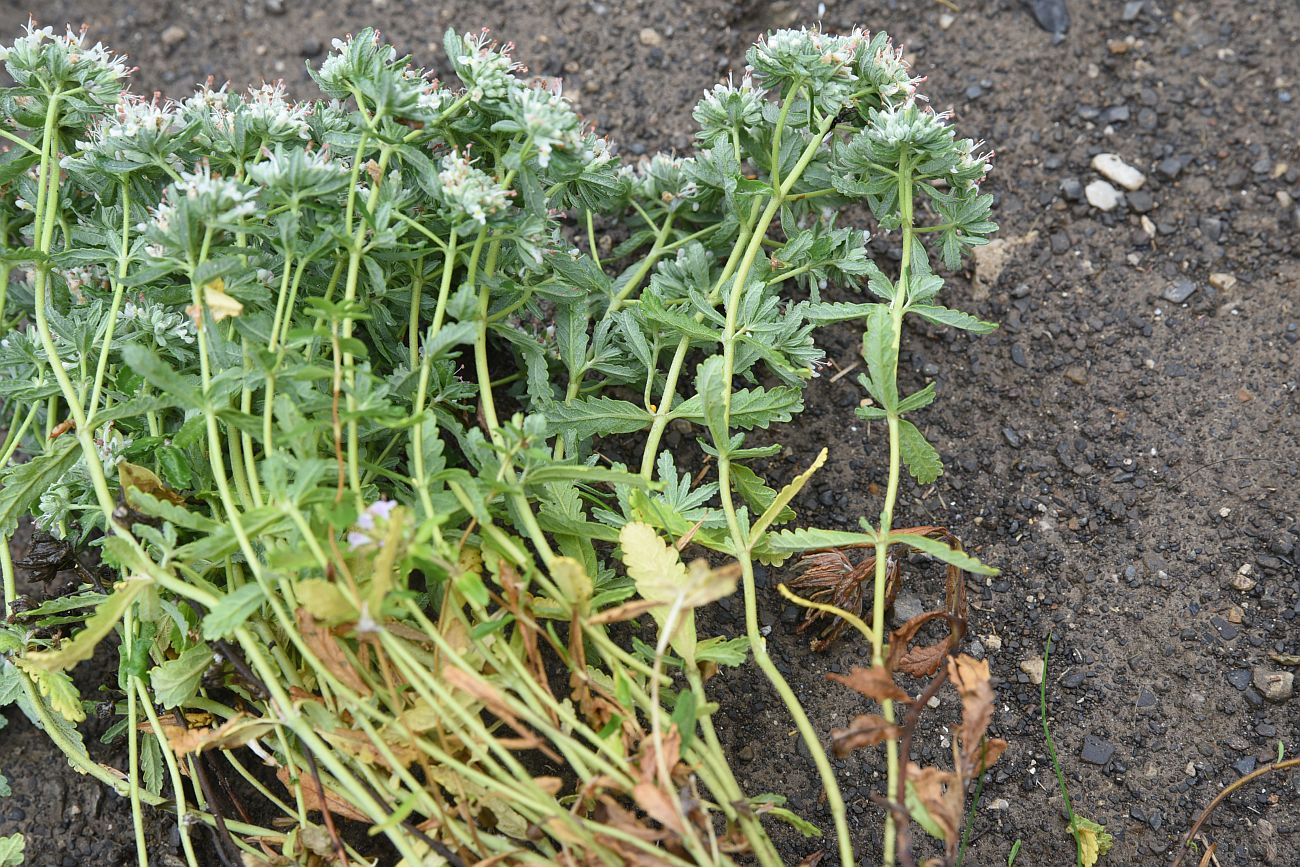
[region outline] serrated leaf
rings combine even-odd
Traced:
[[[141,577],[131,577],[120,583],[109,596],[99,603],[94,613],[85,622],[84,628],[70,640],[63,642],[57,649],[28,652],[24,658],[25,664],[24,668],[30,672],[33,668],[48,672],[67,671],[80,662],[90,658],[101,641],[110,634],[139,594],[148,588],[152,582]]]
[[[7,836],[0,836],[0,867],[19,867],[25,863],[25,839],[23,833],[15,833]]]
[[[189,409],[200,409],[204,404],[202,387],[198,378],[191,375],[185,375],[178,372],[151,350],[139,345],[133,344],[125,347],[122,351],[122,357],[127,366],[142,377],[153,386],[176,400],[179,405]]]
[[[735,391],[732,395],[730,422],[733,429],[749,430],[756,427],[766,429],[770,424],[787,422],[803,408],[802,392],[795,388],[782,386],[770,389],[758,388]],[[706,420],[700,395],[696,395],[679,405],[673,412],[673,418],[681,418],[703,425]],[[725,437],[716,444],[719,448],[725,448],[729,440]]]
[[[68,437],[51,445],[50,450],[23,464],[11,464],[0,475],[0,534],[7,538],[17,526],[18,519],[27,514],[45,492],[55,484],[73,465],[81,453],[74,437]]]
[[[710,661],[720,665],[735,667],[742,665],[748,657],[749,647],[748,638],[743,636],[729,639],[719,636],[698,642],[695,656],[697,661]]]
[[[922,389],[909,395],[900,401],[898,408],[899,414],[909,413],[923,408],[932,403],[936,395],[935,383],[931,382]]]
[[[828,450],[823,448],[810,466],[805,472],[798,475],[783,487],[767,508],[753,524],[749,537],[752,545],[772,523],[791,520],[794,516],[791,510],[785,509],[820,467],[824,465],[828,455]],[[791,517],[783,517],[787,511]]]
[[[871,312],[867,319],[867,330],[863,338],[863,355],[868,367],[869,375],[861,380],[873,398],[886,410],[896,410],[898,402],[897,377],[897,358],[892,317],[888,308],[882,305]]]
[[[913,313],[935,324],[950,326],[963,330],[981,334],[989,333],[997,329],[997,324],[982,320],[970,314],[960,311],[935,305],[914,305],[908,308],[908,312]]]
[[[152,669],[150,673],[150,683],[154,696],[163,707],[168,709],[176,707],[193,697],[197,691],[204,673],[214,658],[207,644],[200,643],[186,650],[174,659],[166,661]]]
[[[605,435],[633,433],[648,428],[653,420],[653,415],[644,408],[630,402],[606,397],[576,399],[567,403],[555,403],[547,407],[544,412],[551,433],[573,434],[580,440]]]
[[[202,621],[202,632],[204,639],[209,641],[228,637],[252,615],[266,598],[259,584],[249,583],[225,595],[209,611]]]
[[[1086,818],[1075,815],[1075,834],[1078,845],[1080,862],[1083,867],[1095,867],[1099,859],[1109,851],[1113,844],[1113,838],[1102,825]]]
[[[65,672],[57,670],[44,670],[31,665],[27,660],[19,658],[15,662],[31,679],[38,689],[39,693],[46,698],[51,709],[64,721],[74,724],[85,720],[85,712],[77,689],[70,676]]]
[[[695,384],[697,393],[693,399],[699,402],[700,421],[708,428],[716,446],[720,447],[730,440],[726,400],[727,385],[724,381],[724,360],[719,354],[710,357],[698,366]]]
[[[877,539],[875,533],[868,533],[808,528],[801,528],[792,530],[784,530],[768,535],[766,543],[771,550],[782,553],[800,553],[811,550],[840,547],[858,547],[874,545]]]
[[[909,473],[921,484],[929,484],[935,481],[943,471],[942,463],[938,452],[925,438],[923,434],[910,421],[900,420],[898,432],[901,458]]]
[[[898,533],[891,532],[888,539],[892,543],[905,544],[944,562],[948,563],[973,574],[992,575],[1000,574],[999,570],[984,564],[976,558],[963,551],[952,548],[943,542],[929,537],[916,534]]]

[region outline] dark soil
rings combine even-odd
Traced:
[[[991,180],[1007,256],[1001,273],[983,263],[976,281],[955,277],[948,302],[1004,324],[999,333],[978,339],[919,328],[908,335],[903,369],[911,387],[935,379],[941,396],[922,421],[948,467],[937,485],[904,491],[899,523],[947,525],[1003,575],[971,584],[971,631],[965,650],[989,658],[999,688],[994,730],[1012,745],[990,776],[973,829],[969,867],[1003,864],[1014,840],[1023,839],[1019,865],[1068,865],[1075,860],[1038,718],[1038,689],[1022,669],[1055,636],[1049,692],[1054,733],[1076,808],[1116,835],[1110,865],[1163,864],[1197,813],[1223,786],[1278,754],[1300,750],[1300,698],[1268,702],[1251,683],[1253,669],[1282,669],[1268,654],[1300,652],[1300,398],[1300,262],[1295,253],[1300,156],[1295,136],[1300,18],[1293,0],[1071,1],[1072,31],[1056,46],[1019,1],[966,2],[958,15],[932,0],[826,3],[826,26],[885,28],[907,46],[938,108],[958,108],[961,133],[987,139],[999,153]],[[332,36],[373,23],[421,62],[439,61],[442,29],[490,26],[539,74],[562,76],[587,116],[629,152],[689,146],[690,108],[705,86],[743,64],[743,49],[765,28],[817,21],[817,3],[512,1],[480,4],[392,0],[141,2],[47,0],[36,10],[45,23],[88,22],[95,36],[131,53],[143,85],[179,95],[208,74],[242,83],[283,76],[300,95],[312,93],[301,63],[320,60]],[[96,784],[78,775],[12,712],[0,755],[16,796],[0,806],[0,834],[23,829],[33,864],[116,864],[130,843],[129,812]],[[786,433],[790,476],[826,444],[832,458],[799,502],[803,522],[846,529],[879,510],[883,438],[851,415],[862,395],[852,373],[832,383],[828,373],[809,390],[809,410]],[[784,791],[797,811],[830,828],[811,767],[775,694],[746,669],[711,684],[723,708],[719,724],[750,791]],[[1222,865],[1300,864],[1300,774],[1265,779],[1234,795],[1206,829]],[[860,705],[823,675],[864,661],[864,646],[847,638],[826,655],[813,655],[793,632],[798,615],[769,589],[763,607],[772,649],[821,729],[842,725]],[[1116,153],[1148,176],[1144,187],[1109,214],[1089,206],[1078,190],[1097,178],[1089,160],[1100,151]],[[839,764],[860,852],[877,852],[880,813],[866,798],[881,785],[877,764],[855,756]],[[829,334],[824,348],[841,369],[857,360],[857,333],[846,328]],[[923,731],[914,752],[924,762],[944,761],[944,729]],[[831,846],[777,832],[790,862]],[[938,574],[904,589],[930,608],[942,591]],[[16,32],[28,4],[2,0],[0,33]],[[721,609],[712,625],[739,632],[737,605]],[[1179,280],[1196,289],[1183,304],[1161,298]],[[161,34],[174,25],[187,35],[168,49]]]

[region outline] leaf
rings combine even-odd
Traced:
[[[818,827],[787,808],[779,806],[765,806],[759,808],[756,812],[773,817],[786,823],[806,837],[822,837],[822,831]]]
[[[268,720],[253,717],[240,711],[216,728],[203,727],[185,728],[178,726],[163,726],[166,738],[176,756],[199,753],[205,750],[224,750],[242,746],[271,732],[275,724]]]
[[[648,428],[654,417],[649,411],[628,401],[604,397],[578,399],[568,403],[556,403],[547,407],[544,413],[547,419],[549,431],[553,434],[559,433],[572,434],[580,440],[601,436],[632,433]]]
[[[923,408],[934,401],[936,394],[935,382],[931,382],[923,388],[900,401],[898,408],[900,414],[913,412]]]
[[[127,366],[146,380],[149,384],[175,399],[180,406],[190,409],[200,409],[204,404],[203,390],[198,377],[180,374],[150,349],[137,344],[132,344],[123,348],[122,357]]]
[[[25,463],[9,465],[0,475],[0,533],[7,539],[16,527],[19,518],[27,514],[45,492],[52,487],[73,465],[81,453],[75,438],[69,437],[63,440],[56,440],[47,452]]]
[[[944,562],[973,574],[996,575],[1000,574],[999,570],[985,565],[977,559],[962,551],[951,547],[941,541],[917,534],[899,533],[890,533],[889,538],[891,543],[905,544]]]
[[[744,664],[748,656],[749,648],[748,638],[743,636],[729,639],[718,636],[698,643],[695,655],[697,662],[709,661],[721,665],[736,667]]]
[[[991,722],[994,709],[994,695],[990,680],[990,672],[987,660],[977,660],[964,653],[948,659],[949,679],[957,690],[962,701],[962,718],[958,733],[961,748],[963,777],[971,778],[979,771],[974,760]]]
[[[900,419],[898,432],[901,457],[910,474],[921,484],[929,484],[935,481],[944,471],[938,451],[925,439],[923,434],[909,421]]]
[[[1104,826],[1100,824],[1076,814],[1074,821],[1074,831],[1079,850],[1079,856],[1082,867],[1095,867],[1099,859],[1109,851],[1113,844],[1113,837],[1105,831]]]
[[[7,836],[0,836],[0,867],[19,867],[25,863],[25,839],[23,833],[15,833]]]
[[[174,708],[193,697],[197,692],[203,676],[213,659],[212,651],[206,644],[202,643],[183,651],[180,655],[153,668],[150,673],[150,683],[154,697],[166,709]]]
[[[887,411],[896,410],[898,402],[897,377],[897,347],[895,341],[893,318],[888,307],[881,305],[872,311],[867,319],[867,330],[863,339],[863,356],[868,366],[869,376],[861,378],[872,397]]]
[[[327,806],[331,814],[365,823],[371,823],[371,818],[341,796],[323,788],[311,774],[299,773],[297,782],[301,789],[303,805],[308,812],[322,812]],[[291,794],[295,790],[292,784],[293,778],[289,767],[282,765],[276,772],[277,778]]]
[[[215,322],[219,322],[227,318],[240,316],[243,311],[243,304],[225,292],[224,280],[219,277],[204,286],[203,295],[203,303],[212,313],[212,317]],[[190,304],[185,310],[198,327],[203,327],[202,318],[202,309]]]
[[[770,389],[759,388],[738,390],[732,393],[730,424],[733,429],[751,430],[756,427],[766,429],[770,424],[787,422],[803,408],[802,392],[796,388],[781,386]],[[700,396],[697,394],[678,406],[672,413],[673,418],[683,418],[698,424],[706,424],[706,418]],[[725,436],[717,445],[721,448],[726,447],[728,440]]]
[[[751,544],[758,539],[770,524],[780,515],[785,508],[802,489],[817,470],[824,465],[828,455],[828,450],[823,448],[810,466],[805,472],[798,475],[782,488],[773,501],[753,524],[750,535]]]
[[[723,356],[712,355],[697,367],[696,385],[696,395],[694,399],[698,400],[700,408],[700,419],[710,432],[715,445],[720,448],[730,441],[727,399],[728,384],[724,380],[725,369]],[[732,405],[734,409],[734,396]]]
[[[202,621],[202,633],[205,640],[213,640],[228,637],[254,613],[266,598],[259,584],[248,583],[225,595],[209,611]]]
[[[831,730],[831,744],[836,755],[842,757],[855,750],[878,744],[885,741],[899,738],[901,734],[899,727],[878,714],[864,714],[855,716],[847,728],[836,728]]]
[[[299,581],[294,589],[300,602],[313,618],[331,626],[356,620],[359,614],[358,610],[337,585],[325,579],[313,578]]]
[[[581,562],[569,557],[558,557],[552,562],[551,573],[558,588],[564,595],[565,599],[559,600],[578,613],[585,613],[589,607],[594,590],[594,583]]]
[[[174,505],[181,506],[185,505],[185,498],[167,487],[157,475],[147,468],[122,460],[117,465],[119,483],[126,495],[129,505],[135,507],[134,492],[144,493],[157,500],[162,500]]]
[[[619,538],[624,563],[642,598],[660,603],[660,608],[651,611],[661,629],[665,629],[669,616],[675,621],[668,630],[668,638],[674,650],[685,659],[693,661],[696,644],[693,609],[733,593],[737,585],[738,571],[734,569],[711,570],[703,560],[694,561],[689,569],[683,564],[676,549],[666,543],[650,525],[633,521],[622,528]],[[666,613],[662,606],[672,606]]]
[[[882,702],[887,700],[910,701],[912,697],[895,683],[889,670],[882,665],[875,665],[869,668],[858,666],[853,667],[848,675],[828,673],[827,678],[855,690],[873,701]]]
[[[915,805],[922,808],[924,815],[928,816],[933,827],[928,827],[913,811],[913,817],[931,834],[950,843],[958,839],[964,803],[964,792],[956,773],[933,767],[918,768],[914,763],[908,762],[906,771],[907,787],[905,793],[909,810]]]
[[[48,672],[67,671],[80,662],[91,658],[100,642],[110,634],[139,594],[151,586],[152,582],[146,578],[132,577],[118,584],[110,595],[100,602],[95,611],[85,622],[85,627],[70,640],[63,642],[57,649],[28,652],[24,657],[25,669],[29,671],[33,668]]]
[[[935,305],[914,305],[908,308],[908,312],[914,313],[935,324],[945,325],[980,334],[990,333],[998,328],[996,323],[981,320],[970,314],[960,311]]]
[[[812,528],[800,528],[792,530],[783,530],[769,535],[766,541],[767,547],[773,551],[790,554],[829,548],[856,547],[864,547],[876,544],[877,536],[873,533],[843,531]],[[898,537],[891,535],[891,540]]]
[[[370,688],[345,654],[336,637],[326,626],[316,621],[312,615],[304,608],[298,608],[297,613],[297,621],[304,644],[317,658],[320,663],[342,683],[361,695],[369,696],[371,692]]]
[[[85,720],[85,713],[79,693],[71,678],[66,672],[57,670],[48,671],[33,667],[24,659],[19,658],[14,662],[30,677],[37,687],[41,695],[47,698],[50,708],[67,723],[76,723]],[[56,718],[55,725],[60,722]]]

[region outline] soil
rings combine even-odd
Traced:
[[[907,334],[902,369],[909,388],[934,379],[941,397],[920,419],[948,468],[935,486],[904,488],[898,523],[947,525],[1002,576],[970,582],[971,628],[964,650],[990,660],[999,695],[993,730],[1012,746],[990,775],[972,829],[968,867],[1002,864],[1019,838],[1019,865],[1069,865],[1075,861],[1039,720],[1039,690],[1025,670],[1054,635],[1048,691],[1053,732],[1076,809],[1116,836],[1109,865],[1165,864],[1196,814],[1226,783],[1300,745],[1300,697],[1271,702],[1252,682],[1252,673],[1286,669],[1269,655],[1300,653],[1300,346],[1300,262],[1295,253],[1300,156],[1295,135],[1300,19],[1293,0],[1069,1],[1073,27],[1057,45],[1017,0],[963,4],[959,14],[932,0],[866,2],[590,2],[507,0],[488,4],[371,0],[211,0],[205,3],[44,0],[38,11],[43,23],[88,22],[94,36],[133,56],[141,85],[177,96],[208,75],[243,83],[282,76],[302,96],[313,92],[301,64],[321,59],[333,36],[373,23],[421,62],[440,62],[440,31],[490,26],[538,74],[560,76],[588,118],[632,154],[662,148],[689,149],[690,109],[704,87],[742,64],[744,49],[764,29],[822,20],[830,28],[885,28],[907,46],[937,108],[957,108],[960,133],[986,139],[999,153],[990,182],[1005,245],[948,284],[948,303],[1004,325],[981,339],[918,327]],[[78,775],[12,712],[0,749],[15,795],[0,805],[0,834],[23,829],[35,865],[124,863],[131,842],[128,810],[96,784]],[[879,511],[883,433],[851,415],[862,396],[853,373],[832,382],[834,367],[809,388],[809,409],[783,436],[793,447],[771,469],[789,477],[826,444],[831,459],[796,505],[807,524],[850,528]],[[724,674],[710,685],[723,707],[718,725],[750,791],[784,791],[796,811],[830,828],[813,771],[775,694],[749,669]],[[1206,828],[1221,865],[1296,864],[1300,847],[1300,774],[1278,774],[1238,791]],[[793,629],[799,615],[770,589],[792,569],[763,575],[770,648],[822,730],[843,724],[861,705],[822,675],[864,662],[863,644],[846,638],[825,654],[813,654]],[[880,784],[878,764],[860,755],[837,762],[860,852],[878,852],[879,811],[867,798]],[[1113,152],[1146,175],[1145,184],[1109,213],[1091,206],[1080,190],[1099,177],[1089,164],[1096,153]],[[824,349],[840,371],[856,361],[858,333],[847,327],[828,332]],[[932,608],[941,593],[940,577],[914,568],[904,602]],[[945,729],[937,724],[919,734],[914,753],[924,764],[944,761]],[[832,846],[777,830],[789,863]],[[28,4],[0,0],[0,33],[16,32]],[[740,632],[740,605],[720,607],[709,623],[724,632]],[[881,258],[897,257],[893,237],[877,242]]]

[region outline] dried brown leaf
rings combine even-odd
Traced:
[[[958,691],[962,704],[962,720],[958,732],[962,755],[963,769],[973,767],[970,760],[983,739],[992,720],[994,695],[990,680],[988,660],[976,660],[965,653],[948,659],[949,679]]]
[[[898,726],[887,721],[882,716],[875,714],[865,714],[855,717],[847,728],[832,729],[831,734],[832,747],[837,756],[843,756],[854,750],[878,744],[886,740],[900,738],[901,730]]]
[[[271,722],[240,713],[232,717],[217,728],[184,728],[177,724],[168,725],[160,719],[170,747],[179,756],[211,749],[229,749],[241,746],[270,732],[275,726]]]
[[[882,665],[867,667],[854,667],[848,675],[829,673],[827,678],[857,691],[866,697],[877,702],[882,702],[886,700],[910,701],[910,695],[895,683],[889,671]]]
[[[635,619],[663,604],[654,600],[641,599],[625,603],[599,612],[585,619],[588,623],[594,625],[603,625]]]
[[[956,645],[956,632],[951,632],[937,643],[915,647],[909,646],[917,633],[929,622],[940,619],[948,620],[950,616],[946,611],[933,610],[925,612],[912,618],[890,634],[889,653],[886,665],[891,671],[899,671],[917,677],[927,677],[938,671],[944,659]]]
[[[304,805],[308,811],[323,812],[322,806],[326,804],[332,814],[357,821],[370,823],[369,817],[342,797],[326,789],[322,794],[322,789],[310,775],[304,774],[299,777]],[[277,772],[277,777],[287,790],[292,791],[290,770],[282,765]]]
[[[361,695],[368,696],[372,693],[370,688],[348,659],[333,632],[327,627],[318,621],[304,608],[298,608],[297,619],[301,635],[305,644],[328,670],[344,684]]]
[[[913,763],[907,762],[907,780],[914,788],[915,796],[941,830],[946,843],[957,841],[962,817],[964,792],[956,773],[933,767],[920,768]]]

